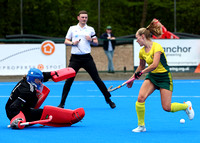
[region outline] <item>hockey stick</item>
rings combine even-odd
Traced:
[[[110,86],[108,89],[108,92],[111,92],[118,89],[122,87],[128,83],[129,83],[135,80],[135,77],[131,78],[122,84],[114,88],[111,88],[114,86]]]
[[[40,120],[29,122],[20,123],[21,126],[32,125],[37,124],[41,124],[50,122],[50,121],[54,118],[50,115],[48,119]],[[8,125],[8,128],[12,127],[10,126],[12,125]]]

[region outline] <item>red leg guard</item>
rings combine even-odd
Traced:
[[[53,118],[51,122],[42,124],[42,125],[53,126],[59,127],[70,126],[73,124],[74,124],[80,121],[85,115],[84,109],[83,108],[79,108],[74,110],[66,109],[50,106],[44,106],[43,112],[41,118],[41,120],[46,118],[51,115],[53,116]]]
[[[20,123],[26,122],[26,119],[23,113],[20,111],[20,113],[16,115],[16,116],[12,118],[10,122],[11,128],[16,129],[22,129],[26,126],[21,126]]]

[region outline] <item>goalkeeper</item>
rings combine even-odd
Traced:
[[[44,106],[43,110],[39,108],[46,98],[50,90],[45,86],[41,82],[46,82],[50,79],[57,81],[58,81],[75,76],[75,72],[71,67],[70,70],[65,70],[69,68],[66,68],[62,70],[61,70],[49,72],[42,72],[38,69],[34,68],[31,68],[28,72],[28,74],[20,81],[17,84],[12,91],[5,108],[6,108],[6,114],[10,121],[10,127],[14,129],[22,129],[26,126],[20,124],[25,122],[40,121],[47,119],[51,116],[53,117],[52,120],[46,123],[40,123],[43,125],[61,127],[66,126],[70,126],[73,124],[78,122],[84,117],[85,113],[83,108],[79,108],[74,110],[64,109],[56,107],[50,106]]]

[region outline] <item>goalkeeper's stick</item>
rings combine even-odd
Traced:
[[[126,81],[122,84],[114,88],[111,88],[114,86],[110,86],[108,89],[108,92],[111,92],[118,89],[122,87],[128,83],[129,83],[135,80],[135,77],[131,78],[130,79]]]
[[[35,121],[29,122],[20,123],[21,126],[32,125],[37,124],[41,124],[50,122],[50,121],[54,118],[50,115],[48,119],[39,120]],[[8,128],[12,127],[10,126],[12,125],[8,125]]]

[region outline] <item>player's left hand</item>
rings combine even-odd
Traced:
[[[139,77],[144,73],[141,71],[135,73],[135,78],[137,79],[141,78]]]

